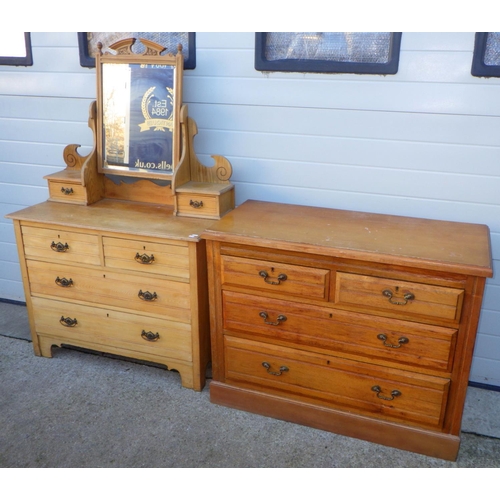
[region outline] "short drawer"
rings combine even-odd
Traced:
[[[68,203],[85,204],[87,197],[86,188],[80,184],[67,183],[51,180],[49,180],[48,183],[50,198],[53,201],[63,202]]]
[[[111,268],[122,269],[157,274],[165,276],[189,279],[189,251],[187,243],[181,242],[162,243],[139,240],[110,237],[103,237],[103,243],[105,262],[105,266]]]
[[[450,383],[448,379],[415,374],[358,362],[257,342],[225,336],[224,343],[226,383],[284,396],[306,402],[314,400],[316,404],[347,410],[355,409],[359,412],[406,423],[410,422],[427,427],[441,428]]]
[[[90,342],[94,344],[107,345],[143,353],[160,355],[186,361],[192,361],[192,346],[190,325],[181,323],[137,315],[106,309],[35,297],[33,303],[35,326],[37,333],[67,338],[68,345],[71,341]]]
[[[343,356],[363,357],[373,363],[398,365],[406,369],[410,367],[423,368],[445,373],[451,372],[457,329],[429,325],[394,319],[390,319],[295,302],[266,298],[227,291],[223,292],[224,321],[223,325],[226,332],[258,335],[270,341],[293,345],[303,348],[322,351],[329,350]]]
[[[269,261],[249,259],[224,255],[222,255],[222,285],[232,285],[275,293],[324,300],[328,300],[329,276],[331,271],[323,269],[312,268]]]
[[[189,284],[181,282],[160,279],[153,276],[128,275],[123,273],[86,269],[70,266],[28,260],[27,264],[31,290],[31,295],[48,296],[60,299],[90,303],[103,306],[114,306],[147,314],[163,316],[167,319],[184,322],[190,322],[191,318],[190,309],[190,297]]]
[[[218,217],[220,213],[219,208],[219,197],[215,196],[186,193],[179,193],[177,196],[177,205],[178,215],[189,215],[195,217],[209,217],[211,218]]]
[[[22,231],[24,247],[26,258],[49,260],[54,262],[84,264],[101,265],[100,250],[100,242],[98,236],[89,234],[57,229],[35,227],[27,225],[22,225]]]
[[[339,305],[353,307],[359,310],[378,311],[394,316],[408,316],[441,319],[459,323],[464,293],[463,289],[439,286],[415,282],[390,279],[378,277],[338,272],[336,278],[335,303]]]

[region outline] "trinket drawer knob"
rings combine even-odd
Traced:
[[[59,321],[63,326],[68,327],[75,327],[77,324],[78,323],[76,318],[72,319],[73,318],[61,316],[60,320]]]
[[[143,254],[141,255],[137,252],[135,257],[135,261],[140,263],[143,264],[152,264],[155,260],[154,256],[152,253],[151,255]]]
[[[259,272],[259,276],[262,277],[267,284],[276,285],[280,285],[281,283],[282,282],[287,280],[287,275],[283,273],[279,274],[276,279],[277,279],[277,281],[273,281],[273,279],[269,277],[268,273],[263,270]]]
[[[158,332],[156,333],[150,332],[152,331],[147,332],[144,330],[142,330],[141,336],[144,340],[152,342],[159,340],[160,336]]]
[[[393,298],[394,293],[390,290],[386,289],[381,293],[386,297],[388,297],[388,299],[391,304],[398,305],[405,305],[410,301],[414,300],[415,299],[415,295],[413,293],[409,292],[405,293],[402,298],[394,297]],[[396,287],[396,294],[398,291],[398,287]]]
[[[267,313],[263,311],[259,312],[259,316],[263,318],[265,324],[273,326],[277,326],[281,323],[287,320],[286,316],[281,314],[277,316],[276,321],[276,322],[267,321],[268,317]]]
[[[391,391],[391,397],[384,396],[382,393],[382,390],[380,386],[376,385],[371,388],[371,390],[377,393],[377,397],[380,399],[387,400],[385,401],[390,401],[397,397],[401,396],[402,393],[398,390],[395,390]]]
[[[70,249],[67,243],[64,243],[64,244],[60,242],[56,243],[53,240],[50,246],[50,247],[53,251],[60,252],[65,252]]]
[[[72,188],[61,187],[61,192],[65,195],[72,195],[74,192]]]
[[[55,280],[55,282],[58,286],[65,287],[70,287],[74,285],[74,284],[71,278],[70,279],[64,278],[66,277],[61,278],[57,277]]]
[[[281,366],[279,369],[279,371],[271,371],[271,365],[267,362],[262,362],[262,365],[270,375],[276,376],[280,376],[283,374],[282,373],[290,371],[288,370],[290,369],[286,366]]]
[[[155,301],[158,297],[155,291],[152,293],[148,291],[143,292],[141,289],[138,293],[138,297],[143,300],[146,301]]]
[[[400,337],[398,340],[398,344],[392,344],[388,342],[387,341],[387,336],[384,334],[380,334],[376,336],[378,337],[377,338],[382,341],[384,346],[391,348],[399,348],[403,345],[409,343],[409,339],[405,337]]]
[[[190,206],[196,209],[199,209],[203,207],[203,201],[200,201],[190,200]]]

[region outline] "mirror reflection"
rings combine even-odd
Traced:
[[[150,172],[169,174],[173,173],[174,86],[175,76],[175,68],[170,65],[138,64],[125,64],[105,63],[102,68],[103,145],[104,167],[107,169]]]

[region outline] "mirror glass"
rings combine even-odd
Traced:
[[[102,109],[103,113],[102,134],[103,169],[110,170],[137,172],[144,172],[169,175],[173,173],[173,150],[175,65],[145,64],[103,63],[102,68]]]

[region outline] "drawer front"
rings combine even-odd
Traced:
[[[328,300],[329,270],[284,264],[277,262],[249,259],[222,255],[222,283],[275,293],[324,300]]]
[[[410,366],[445,372],[451,372],[457,330],[449,328],[428,325],[393,319],[388,319],[293,302],[259,297],[224,290],[223,294],[224,320],[224,330],[262,336],[273,342],[291,343],[309,349],[327,349],[343,355],[362,356],[369,359],[373,363],[384,364],[388,362],[407,368]]]
[[[225,369],[226,382],[241,386],[273,393],[302,401],[318,400],[327,405],[342,409],[355,409],[366,414],[374,414],[383,418],[437,428],[441,428],[449,386],[449,380],[382,368],[372,365],[276,346],[226,336],[224,340],[226,364]]]
[[[189,193],[177,193],[177,209],[179,215],[190,215],[196,217],[206,217],[208,216],[213,217],[219,215],[219,201],[218,197]]]
[[[151,275],[145,276],[128,275],[116,272],[101,271],[35,261],[27,261],[28,271],[32,295],[46,295],[66,300],[85,302],[108,306],[113,306],[132,310],[146,314],[161,315],[176,321],[190,322],[190,299],[189,284],[159,279]]]
[[[57,201],[69,203],[82,203],[86,202],[86,188],[79,184],[71,184],[60,182],[53,181],[49,180],[48,183],[50,198]]]
[[[109,237],[103,237],[103,243],[105,262],[105,266],[111,268],[122,269],[156,274],[184,279],[189,279],[189,250],[187,244],[182,242],[164,243]]]
[[[335,304],[349,306],[361,310],[372,311],[376,310],[396,316],[410,316],[426,318],[435,318],[459,323],[464,294],[464,290],[460,289],[377,277],[338,272],[336,278]]]
[[[33,297],[33,305],[36,331],[41,334],[50,335],[67,338],[69,344],[73,340],[85,341],[100,344],[104,346],[109,345],[135,351],[171,357],[188,362],[192,361],[192,346],[190,328],[187,324],[93,307],[41,298]]]
[[[67,263],[101,265],[100,252],[100,242],[97,235],[92,235],[70,231],[46,228],[42,228],[23,225],[22,230],[23,239],[26,258],[48,260],[56,262]]]

